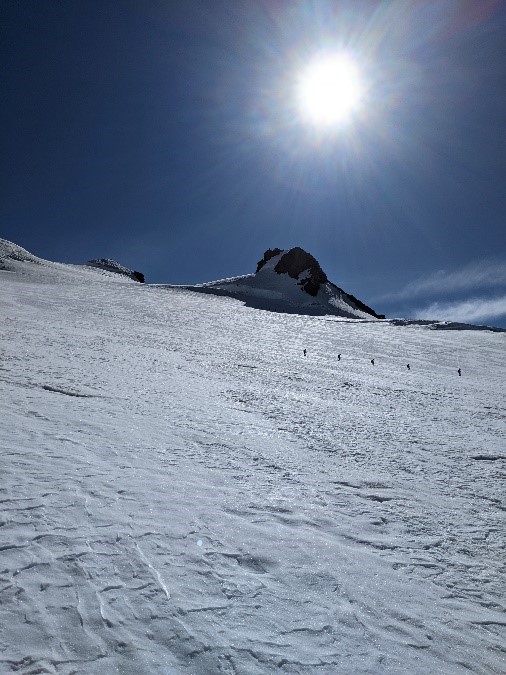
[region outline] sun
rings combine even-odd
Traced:
[[[364,96],[364,87],[361,74],[357,64],[350,55],[343,53],[319,56],[310,62],[302,72],[297,84],[297,97],[299,110],[303,118],[319,128],[339,128],[350,122],[361,107]]]

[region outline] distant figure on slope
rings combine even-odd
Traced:
[[[371,363],[374,367],[375,362],[374,359],[375,358],[371,359]]]
[[[307,351],[304,347],[303,352],[304,356],[308,355],[307,354]]]
[[[459,367],[457,371],[459,376],[461,376],[461,368]]]
[[[407,366],[407,370],[410,370],[410,365],[408,362]]]
[[[341,359],[341,354],[338,354],[337,358],[339,362]]]

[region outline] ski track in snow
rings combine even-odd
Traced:
[[[0,673],[258,674],[415,673],[506,673],[504,482],[506,458],[505,335],[478,331],[451,332],[257,311],[229,298],[109,280],[54,268],[31,275],[0,272],[0,440],[2,455],[0,496]]]

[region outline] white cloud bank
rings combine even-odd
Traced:
[[[479,263],[472,263],[459,270],[451,272],[440,270],[432,273],[427,277],[419,279],[409,283],[399,291],[383,296],[382,300],[400,300],[429,295],[440,295],[460,291],[475,291],[479,289],[496,287],[506,285],[506,261],[484,261]],[[474,303],[473,299],[461,304]],[[489,301],[493,304],[496,301]],[[483,303],[488,301],[479,301]]]
[[[474,298],[456,302],[448,303],[444,303],[436,302],[415,312],[415,318],[425,319],[432,318],[443,320],[448,320],[465,323],[488,322],[492,322],[506,316],[506,295],[492,299],[488,298]]]

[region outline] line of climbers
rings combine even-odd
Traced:
[[[460,366],[457,370],[458,375],[461,376],[462,372]],[[303,355],[307,357],[307,350],[305,347],[303,350]],[[373,357],[370,361],[373,366],[375,365],[375,360]],[[337,360],[340,361],[341,359],[341,354],[340,352],[337,356]],[[408,363],[406,367],[408,371],[411,370],[410,364]]]

